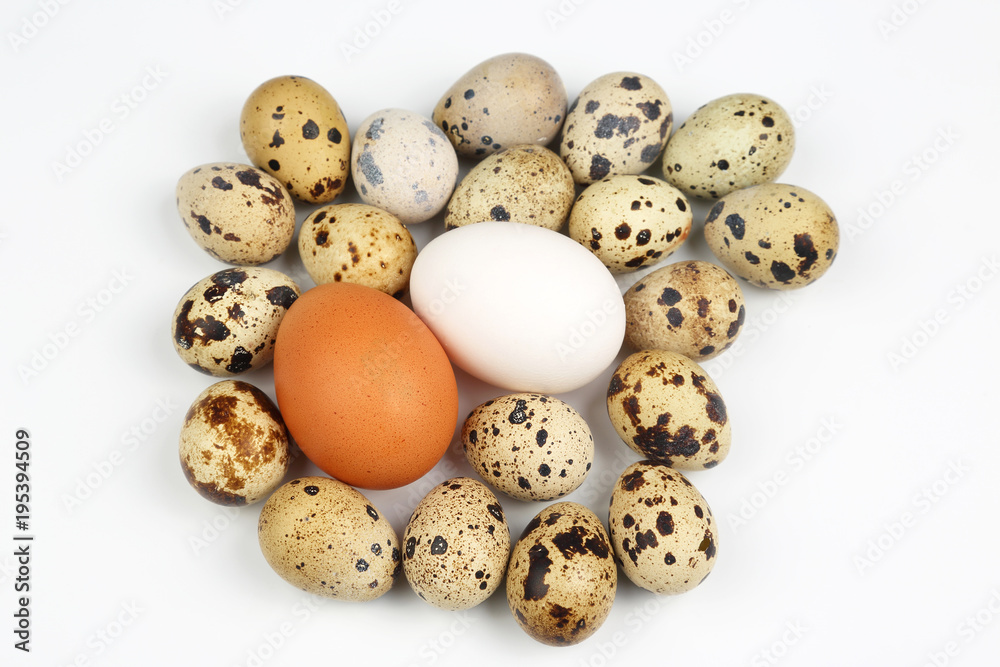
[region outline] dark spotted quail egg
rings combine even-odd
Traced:
[[[698,198],[718,198],[736,190],[776,180],[788,165],[794,152],[795,136],[793,123],[786,111],[774,101],[763,96],[748,94],[734,94],[711,101],[698,109],[679,127],[667,144],[663,157],[664,178],[683,191]]]
[[[291,197],[280,181],[253,166],[229,163],[213,163],[197,167],[182,175],[176,187],[176,200],[178,211],[192,237],[201,248],[221,261],[242,266],[251,266],[268,262],[284,252],[290,243],[295,231],[295,212]]]
[[[680,594],[697,587],[710,573],[716,562],[718,540],[717,527],[708,504],[702,495],[683,474],[662,463],[651,461],[640,461],[629,466],[620,476],[612,492],[609,511],[609,532],[616,559],[629,579],[642,588],[660,594]]]
[[[831,209],[820,197],[802,187],[769,183],[734,192],[721,199],[712,207],[705,221],[705,238],[710,249],[726,268],[757,286],[781,290],[797,289],[815,281],[827,271],[835,258],[839,245],[839,227]]]
[[[524,500],[551,500],[566,495],[580,486],[586,478],[594,459],[594,444],[591,432],[583,417],[570,405],[551,396],[527,393],[518,393],[504,396],[488,401],[473,410],[464,423],[461,438],[468,461],[488,484],[512,497]]]
[[[240,131],[244,149],[252,162],[284,183],[293,196],[311,203],[326,203],[332,201],[345,187],[350,168],[351,144],[346,120],[338,104],[331,94],[316,82],[301,76],[281,76],[266,81],[253,91],[245,103],[240,117]]]
[[[352,159],[352,174],[361,199],[366,203],[387,210],[405,224],[419,223],[433,217],[446,205],[455,187],[458,173],[458,163],[455,150],[440,129],[428,119],[419,114],[401,109],[385,109],[368,116],[360,125],[355,135]]]
[[[662,350],[646,350],[629,355],[617,368],[610,382],[607,395],[607,407],[610,419],[617,433],[630,448],[644,456],[683,470],[713,468],[727,456],[731,442],[731,428],[725,404],[715,384],[698,364],[679,353]]]
[[[211,275],[192,286],[179,301],[173,315],[172,334],[174,347],[181,359],[194,368],[210,375],[228,377],[264,366],[273,359],[278,326],[286,311],[300,295],[300,289],[288,276],[270,269],[248,267],[223,270]]]
[[[242,381],[226,380],[211,385],[196,398],[186,414],[180,437],[179,452],[182,469],[189,483],[204,497],[213,502],[224,505],[242,505],[253,504],[267,496],[281,483],[289,464],[289,437],[278,409],[267,395],[255,386]]]
[[[510,554],[510,534],[503,510],[495,495],[483,484],[470,478],[460,477],[447,480],[436,486],[425,496],[412,513],[403,536],[403,571],[410,586],[423,600],[436,607],[449,610],[463,610],[476,606],[491,596],[501,584]]]
[[[580,643],[597,631],[609,615],[617,589],[617,569],[607,533],[601,521],[591,510],[577,503],[559,502],[544,509],[529,522],[513,549],[508,569],[506,590],[508,604],[517,623],[525,632],[538,641],[552,646],[568,646]]]
[[[393,215],[381,209],[364,204],[345,203],[321,207],[306,218],[299,233],[298,246],[300,257],[311,278],[318,284],[333,282],[344,282],[365,285],[400,298],[407,288],[411,269],[417,254],[416,245],[408,229]]]
[[[624,294],[626,310],[626,342],[636,350],[659,349],[678,352],[696,361],[711,359],[726,350],[734,343],[742,329],[746,315],[743,293],[738,282],[725,270],[710,263],[701,261],[688,261],[671,264],[646,275]]]
[[[543,147],[528,145],[517,145],[500,151],[488,157],[471,169],[458,185],[447,206],[444,225],[449,229],[485,221],[510,221],[539,226],[558,231],[564,224],[572,206],[575,195],[574,181],[567,167],[555,153]]]
[[[312,476],[293,480],[278,488],[262,507],[258,523],[258,541],[263,555],[273,570],[290,584],[307,592],[326,597],[355,601],[374,600],[389,591],[401,571],[401,555],[397,537],[389,521],[355,488],[331,478]]]
[[[670,101],[662,87],[647,76],[631,72],[616,72],[600,77],[586,86],[568,110],[559,151],[577,183],[588,184],[616,174],[639,174],[648,168],[661,154],[672,127],[672,109]]]
[[[446,91],[434,109],[433,118],[434,124],[443,129],[460,156],[479,159],[516,144],[546,145],[557,135],[566,114],[567,96],[562,80],[550,64],[539,58],[525,53],[509,53],[496,56],[480,63],[467,72]]]
[[[595,254],[611,272],[617,274],[634,271],[641,267],[654,264],[671,255],[689,236],[692,220],[692,212],[685,196],[674,187],[660,179],[634,175],[619,175],[604,179],[587,187],[573,205],[569,220],[569,233],[572,238]]]

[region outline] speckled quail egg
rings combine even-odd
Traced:
[[[226,380],[211,385],[196,398],[186,413],[180,436],[179,455],[182,469],[188,481],[204,498],[221,505],[242,505],[253,504],[267,496],[281,483],[289,464],[289,437],[278,409],[268,396],[255,386],[242,381]]]
[[[827,271],[835,258],[839,245],[839,227],[831,209],[819,196],[799,186],[769,183],[731,193],[718,201],[711,209],[705,221],[705,238],[710,249],[728,270],[758,286],[782,290],[798,289],[815,281]]]
[[[176,201],[179,214],[191,236],[202,249],[223,262],[247,266],[262,264],[279,256],[290,244],[295,228],[295,212],[291,198],[281,182],[266,173],[251,166],[231,163],[212,163],[195,167],[181,176],[176,187]]]
[[[490,597],[500,585],[505,573],[510,552],[510,534],[503,510],[495,495],[481,483],[466,476],[447,480],[436,486],[423,498],[412,513],[403,536],[403,572],[412,589],[424,600],[433,606],[449,610],[462,610],[472,608]]]
[[[678,352],[696,361],[711,359],[726,350],[734,343],[742,329],[746,316],[744,297],[738,282],[726,270],[703,260],[672,263],[647,275],[629,289],[624,296],[626,311],[626,342],[636,350],[659,349]]]
[[[569,235],[580,244],[588,248],[615,274],[634,271],[641,267],[654,264],[672,254],[689,237],[692,221],[692,212],[684,195],[671,185],[659,179],[634,175],[620,175],[607,178],[588,186],[580,195],[573,206],[569,220]]]
[[[728,454],[731,442],[731,428],[725,404],[714,382],[698,364],[679,353],[662,350],[645,350],[630,355],[617,368],[609,384],[607,396],[607,408],[612,425],[625,443],[639,454],[682,470],[690,470],[716,467]]]
[[[433,118],[435,125],[443,129],[460,156],[479,159],[516,144],[546,145],[557,135],[566,114],[567,94],[561,78],[551,65],[538,57],[522,53],[508,53],[493,57],[475,66],[456,81],[444,94],[434,109]]]
[[[559,231],[570,212],[575,195],[574,182],[570,171],[555,153],[543,147],[527,145],[517,145],[500,151],[488,157],[474,167],[457,186],[447,206],[444,222],[447,229],[490,220],[520,222]]]
[[[522,500],[551,500],[566,495],[580,486],[586,478],[594,458],[593,436],[583,417],[570,405],[551,396],[528,393],[516,393],[490,400],[474,409],[464,422],[461,438],[468,461],[487,483],[506,494]]]
[[[588,84],[568,110],[559,151],[577,183],[588,184],[616,174],[639,174],[645,170],[660,156],[671,130],[673,117],[671,103],[662,87],[647,76],[631,72],[617,72],[604,75]]]
[[[718,539],[717,529],[710,507],[702,495],[683,474],[662,463],[647,460],[632,464],[621,474],[612,492],[609,511],[609,531],[615,557],[627,577],[638,586],[657,594],[679,594],[694,589],[708,576],[716,562]]]
[[[677,130],[668,142],[663,155],[664,178],[691,196],[703,198],[718,198],[736,190],[776,180],[788,165],[794,152],[795,134],[791,118],[783,108],[771,99],[757,95],[742,93],[718,98],[697,109]]]
[[[350,169],[351,144],[346,120],[337,102],[327,90],[312,80],[299,76],[281,76],[266,81],[254,90],[244,104],[240,120],[240,131],[244,149],[252,162],[284,183],[292,195],[307,202],[318,204],[330,202],[344,190]]]
[[[513,549],[508,568],[506,590],[508,604],[517,623],[528,635],[542,643],[555,646],[568,646],[580,643],[597,631],[609,615],[617,589],[617,569],[607,533],[600,519],[585,506],[570,502],[560,502],[545,508],[529,522]]]
[[[194,284],[180,300],[173,314],[172,333],[174,348],[184,362],[196,369],[213,376],[228,377],[264,366],[272,360],[279,322],[300,293],[300,289],[289,277],[277,271],[261,268],[233,268],[217,272]]]
[[[386,210],[406,224],[418,223],[433,217],[446,205],[455,187],[458,173],[458,164],[456,152],[439,127],[420,114],[400,109],[385,109],[368,116],[360,125],[355,135],[352,159],[352,174],[361,199],[366,203]]]
[[[306,218],[299,232],[298,246],[300,257],[311,278],[318,284],[333,282],[344,282],[364,285],[398,297],[405,292],[417,250],[413,237],[404,225],[393,215],[379,208],[363,204],[346,203],[321,207]]]
[[[264,557],[273,570],[287,582],[307,592],[326,597],[355,601],[374,600],[389,591],[401,571],[401,555],[396,534],[388,520],[382,516],[366,497],[352,487],[331,478],[311,476],[293,480],[278,488],[262,507],[258,523],[258,542]]]

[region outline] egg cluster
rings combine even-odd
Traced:
[[[249,164],[218,162],[192,168],[176,184],[177,211],[196,244],[228,267],[198,281],[180,298],[171,321],[174,347],[185,364],[217,378],[230,378],[273,363],[276,403],[247,381],[224,379],[205,389],[188,409],[180,436],[180,466],[191,487],[211,502],[239,506],[265,500],[258,524],[259,547],[266,561],[286,582],[317,595],[359,601],[381,597],[402,574],[418,597],[441,609],[466,610],[488,599],[503,584],[513,621],[535,640],[557,646],[576,644],[596,632],[611,611],[620,571],[635,585],[658,594],[679,594],[697,587],[717,562],[718,529],[707,501],[682,472],[712,469],[726,458],[733,438],[726,402],[699,362],[723,354],[736,340],[748,316],[740,282],[780,290],[804,287],[824,274],[837,254],[839,232],[830,207],[806,188],[775,182],[791,161],[796,138],[790,117],[775,101],[757,94],[733,94],[706,103],[675,130],[671,101],[657,81],[636,72],[609,72],[586,85],[571,104],[557,71],[536,56],[515,53],[492,57],[462,75],[441,97],[430,116],[392,107],[369,114],[351,136],[341,107],[327,89],[301,76],[267,80],[248,96],[238,123]],[[554,395],[583,387],[608,370],[624,345],[636,351],[615,368],[606,391],[607,415],[623,444],[644,458],[622,470],[610,495],[607,521],[579,503],[562,501],[543,507],[514,540],[500,497],[541,503],[564,498],[584,483],[595,461],[592,429],[575,408]],[[358,489],[392,489],[417,481],[439,462],[458,428],[468,463],[479,479],[459,476],[436,485],[413,510],[401,540],[383,514]],[[679,261],[646,273],[623,294],[614,276],[661,264],[693,234],[691,198],[715,200],[702,226],[706,243],[719,262]],[[313,205],[299,228],[297,247],[303,266],[317,286],[304,292],[290,277],[261,265],[285,253],[295,236],[296,206]],[[500,390],[459,423],[459,395],[453,365]],[[407,227],[440,215],[445,229],[419,251]],[[326,475],[286,480],[295,445]],[[333,203],[350,181],[363,203]],[[475,163],[459,183],[459,159]]]

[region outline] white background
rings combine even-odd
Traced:
[[[1000,561],[997,411],[1000,227],[991,201],[996,170],[1000,6],[987,0],[806,3],[780,0],[691,2],[519,1],[475,12],[471,4],[400,0],[392,19],[350,57],[344,52],[386,2],[37,2],[4,2],[1,19],[3,214],[0,218],[3,365],[0,377],[0,663],[6,665],[170,665],[423,664],[504,665],[522,660],[597,665],[639,660],[676,665],[994,664],[1000,649]],[[258,506],[225,511],[190,490],[177,463],[177,437],[188,403],[213,380],[186,367],[170,348],[170,315],[186,288],[223,266],[193,244],[174,208],[174,185],[184,170],[209,161],[245,161],[238,134],[238,113],[249,91],[273,75],[298,74],[314,78],[337,97],[352,129],[377,108],[404,107],[429,115],[445,88],[477,62],[509,50],[531,52],[549,61],[562,75],[571,101],[585,84],[608,71],[633,70],[653,77],[668,91],[678,125],[699,105],[731,92],[756,92],[776,99],[798,120],[797,153],[781,180],[819,193],[838,214],[843,238],[837,261],[821,281],[786,296],[745,285],[749,316],[740,348],[706,365],[726,400],[735,433],[731,454],[719,468],[690,475],[711,504],[721,529],[718,565],[702,586],[680,597],[655,597],[621,578],[616,604],[602,629],[580,646],[553,650],[519,631],[500,593],[464,615],[439,611],[421,602],[403,581],[377,602],[323,602],[289,586],[269,569],[256,544]],[[14,651],[14,433],[31,430],[32,654]],[[570,496],[605,517],[612,480],[636,456],[616,439],[603,406],[610,368],[590,386],[563,396],[589,419],[597,441],[596,463],[586,484]],[[368,494],[399,531],[425,489],[448,476],[471,473],[458,446],[426,478],[406,488]],[[699,232],[708,206],[697,205],[693,236],[670,260],[712,259]],[[500,392],[460,374],[461,414]],[[514,536],[543,505],[503,499]],[[311,286],[293,248],[270,265]],[[411,228],[420,246],[442,231],[441,217]],[[61,178],[53,166],[82,144],[86,155]],[[245,377],[273,395],[272,371],[266,368]],[[89,140],[105,118],[113,130]],[[301,459],[290,474],[313,472]]]

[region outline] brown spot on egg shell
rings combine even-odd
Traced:
[[[372,508],[378,518],[373,520],[367,510],[371,505],[365,496],[352,487],[331,478],[314,476],[294,480],[278,488],[264,504],[258,522],[258,541],[264,557],[273,570],[290,584],[319,596],[355,601],[373,600],[387,593],[398,577],[401,562],[397,536],[389,522]],[[302,492],[312,486],[315,493]]]
[[[624,296],[626,308],[626,343],[635,350],[658,349],[678,352],[698,362],[721,355],[740,333],[746,317],[743,294],[738,282],[725,270],[708,262],[689,261],[670,264],[644,277],[642,289],[631,288]]]
[[[175,349],[184,362],[216,377],[227,377],[258,368],[270,362],[278,325],[288,308],[284,306],[299,294],[299,288],[292,280],[280,272],[269,269],[248,267],[221,271],[209,276],[192,286],[182,298],[175,309],[171,332]]]
[[[251,93],[244,104],[240,119],[240,133],[245,151],[255,165],[272,174],[280,173],[291,195],[310,203],[328,203],[340,194],[345,184],[349,168],[350,142],[340,140],[348,135],[348,125],[337,102],[327,90],[312,80],[298,76],[279,76],[264,82]],[[279,107],[284,110],[281,114],[272,111]],[[317,140],[320,136],[327,137],[327,141]]]
[[[433,124],[442,128],[460,156],[479,160],[485,158],[504,148],[521,144],[545,145],[559,132],[566,114],[567,96],[562,80],[549,63],[535,56],[523,53],[506,53],[491,58],[476,65],[464,74],[443,93],[433,112]]]
[[[496,498],[485,485],[470,478],[452,478],[432,488],[413,512],[403,536],[406,547],[406,560],[403,567],[409,586],[425,601],[434,606],[449,610],[460,610],[472,608],[490,597],[499,586],[506,570],[510,547],[509,531]]]
[[[257,502],[279,485],[289,463],[289,441],[287,431],[276,407],[267,395],[252,385],[241,381],[227,380],[212,385],[200,394],[187,411],[181,433],[179,448],[181,465],[188,481],[201,495],[216,503],[238,505]]]
[[[568,403],[544,394],[520,393],[498,397],[473,409],[463,424],[461,439],[466,456],[471,466],[480,473],[488,484],[507,495],[523,500],[552,500],[572,492],[585,480],[594,456],[593,436],[584,418]]]
[[[722,398],[716,386],[700,366],[682,354],[663,350],[645,350],[628,356],[616,370],[617,375],[634,374],[661,381],[643,382],[641,398],[634,387],[625,385],[619,394],[607,401],[608,413],[615,430],[626,444],[641,455],[667,463],[678,469],[700,469],[709,461],[719,462],[728,454],[731,438],[731,428]],[[718,446],[711,453],[701,443],[710,429],[714,435],[710,440]],[[691,382],[682,380],[687,376]]]
[[[679,594],[691,590],[700,584],[713,569],[717,555],[718,538],[711,511],[703,496],[685,476],[661,462],[645,460],[630,465],[622,474],[613,490],[609,510],[609,537],[616,559],[627,577],[638,586],[658,594]],[[626,487],[622,481],[638,472],[644,472],[649,484],[637,490]],[[669,498],[669,511],[661,509],[655,498]]]
[[[543,643],[556,646],[566,646],[579,643],[596,632],[607,617],[614,599],[617,586],[617,571],[606,529],[595,514],[578,503],[561,502],[540,511],[513,548],[507,578],[507,601],[516,622],[528,635]]]

